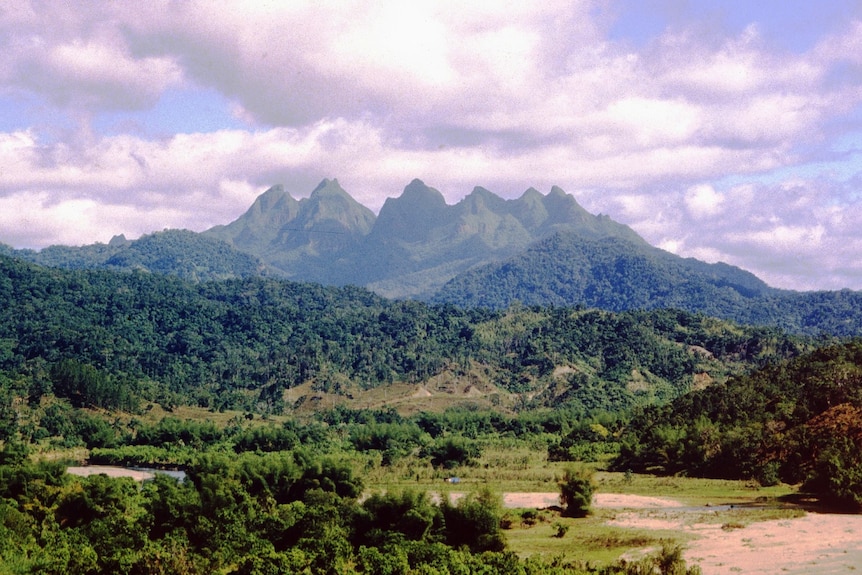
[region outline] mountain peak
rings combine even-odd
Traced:
[[[422,180],[414,179],[404,189],[398,201],[409,201],[410,205],[419,209],[438,209],[447,205],[444,196],[437,190],[426,185]]]
[[[237,219],[226,225],[216,226],[202,233],[227,242],[235,247],[256,255],[260,255],[264,246],[273,240],[281,227],[295,218],[299,209],[299,202],[286,192],[282,185],[273,185],[258,197],[247,211]]]
[[[426,236],[435,225],[439,225],[448,208],[444,197],[439,191],[426,185],[420,179],[414,179],[404,189],[400,197],[394,198],[387,198],[379,213],[373,234],[377,237],[387,236],[411,242],[426,238]]]
[[[118,235],[114,235],[111,239],[108,244],[111,247],[124,247],[132,243],[126,238],[124,234],[120,234]]]
[[[337,179],[332,179],[332,180],[324,178],[314,189],[311,193],[312,198],[317,196],[326,195],[347,195],[347,193],[340,185]]]
[[[477,186],[456,206],[461,213],[470,213],[475,215],[482,214],[492,214],[501,215],[506,211],[505,206],[506,201],[499,196],[480,186]]]

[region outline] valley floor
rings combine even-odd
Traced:
[[[695,512],[677,502],[646,497],[611,494],[598,494],[595,503],[596,507],[607,507],[611,501],[614,507],[625,507],[625,511],[616,515],[609,523],[615,526],[680,532],[691,538],[686,547],[684,557],[689,565],[700,565],[704,575],[759,574],[809,574],[820,575],[851,572],[862,567],[862,515],[807,512],[802,517],[756,522],[746,525],[703,521],[702,509]],[[692,514],[697,517],[692,523]]]

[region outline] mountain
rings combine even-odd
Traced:
[[[725,264],[707,264],[691,259],[684,259],[639,241],[634,242],[618,237],[586,238],[580,233],[561,231],[531,246],[521,253],[500,263],[488,264],[462,274],[447,283],[434,297],[434,301],[465,306],[504,308],[517,301],[527,305],[580,305],[615,311],[672,307],[722,317],[735,316],[753,298],[776,292],[750,273]]]
[[[364,247],[360,261],[373,263],[367,266],[363,284],[388,297],[429,297],[449,280],[477,266],[501,260],[521,252],[533,243],[559,230],[566,230],[584,237],[617,237],[643,242],[634,231],[603,216],[593,216],[581,207],[574,198],[555,186],[546,197],[531,188],[516,200],[505,200],[479,186],[455,205],[447,205],[440,193],[415,179],[405,190],[401,197],[387,200]]]
[[[546,197],[531,188],[516,200],[505,200],[479,186],[457,204],[449,206],[441,193],[417,179],[407,185],[400,196],[386,200],[377,217],[352,199],[334,180],[323,180],[308,199],[295,200],[280,187],[273,187],[258,198],[249,210],[232,223],[205,231],[204,235],[218,238],[259,257],[287,278],[341,285],[353,284],[366,286],[387,297],[429,297],[448,280],[476,266],[515,255],[534,242],[560,230],[567,230],[591,238],[612,236],[644,243],[634,231],[603,216],[593,216],[581,207],[574,198],[555,186]]]
[[[217,226],[211,229],[205,234],[226,242],[243,251],[251,253],[262,253],[262,247],[268,246],[275,241],[282,228],[295,219],[299,211],[299,202],[285,192],[281,184],[272,187],[259,196],[245,214],[230,224]]]
[[[135,241],[126,240],[123,236],[115,236],[109,244],[95,244],[81,247],[51,246],[37,252],[32,250],[6,250],[5,254],[45,266],[69,269],[108,269],[120,271],[136,270],[168,275],[175,275],[191,281],[205,281],[249,277],[267,274],[265,264],[253,256],[238,250],[222,241],[185,230],[166,230],[143,236]]]
[[[723,263],[710,264],[690,258],[683,258],[649,245],[636,232],[604,215],[589,214],[571,195],[554,186],[546,196],[531,188],[517,199],[506,200],[479,186],[455,205],[448,205],[441,193],[417,179],[406,186],[400,196],[388,198],[377,216],[352,198],[335,180],[324,179],[307,198],[296,200],[279,185],[266,190],[237,220],[200,233],[165,231],[130,242],[119,236],[107,244],[80,247],[52,246],[41,251],[1,249],[7,253],[45,265],[69,268],[143,269],[199,281],[267,273],[294,280],[341,286],[360,285],[388,298],[408,298],[467,306],[503,308],[515,302],[531,305],[582,306],[618,311],[672,307],[744,323],[777,326],[795,333],[852,336],[862,335],[862,292],[795,292],[771,288],[751,273]]]
[[[345,259],[357,243],[369,234],[375,219],[374,213],[357,202],[341,188],[337,180],[324,179],[312,192],[309,198],[295,199],[278,186],[272,187],[257,199],[249,210],[232,223],[207,230],[201,235],[222,240],[241,250],[259,257],[287,278],[331,284],[346,283],[342,269],[349,265]]]

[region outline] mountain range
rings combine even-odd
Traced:
[[[411,298],[464,306],[503,308],[513,304],[583,306],[612,310],[676,308],[743,322],[777,326],[799,333],[862,334],[862,295],[858,292],[796,292],[772,288],[748,271],[722,263],[710,264],[691,258],[682,258],[650,245],[632,229],[605,216],[589,214],[571,195],[554,186],[546,196],[531,188],[518,198],[508,201],[479,186],[455,205],[448,205],[440,192],[417,179],[406,186],[400,196],[387,199],[377,215],[356,201],[334,180],[324,179],[307,198],[296,199],[278,185],[268,189],[235,221],[198,233],[168,229],[130,242],[120,235],[107,244],[79,247],[53,246],[37,252],[0,246],[0,252],[54,267],[132,269],[174,274],[197,281],[266,275],[329,285],[359,285],[389,298]]]
[[[456,205],[447,205],[442,193],[414,179],[398,198],[388,198],[377,216],[356,201],[341,188],[337,180],[323,180],[306,199],[296,200],[279,186],[271,188],[258,198],[248,211],[232,223],[205,231],[204,236],[220,239],[240,250],[257,256],[286,278],[339,285],[352,284],[365,286],[387,297],[430,297],[447,281],[478,265],[498,261],[518,254],[536,241],[565,230],[586,238],[618,237],[634,243],[645,243],[633,230],[604,216],[593,216],[581,207],[574,198],[556,187],[546,196],[531,188],[516,200],[505,200],[478,186]]]

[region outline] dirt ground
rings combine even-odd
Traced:
[[[595,507],[620,507],[627,511],[616,515],[611,524],[622,527],[676,530],[695,537],[687,545],[684,556],[689,565],[699,564],[704,575],[769,574],[804,574],[819,575],[847,573],[862,569],[862,515],[807,513],[800,518],[758,522],[742,527],[728,529],[717,523],[690,523],[681,503],[639,496],[599,494],[594,502]]]
[[[67,468],[67,473],[78,476],[85,477],[92,475],[104,474],[110,477],[130,477],[136,481],[144,481],[155,477],[152,472],[134,470],[112,466],[105,466],[93,465],[91,466],[79,466]]]
[[[695,523],[691,518],[704,513],[703,509],[694,511],[677,500],[622,494],[597,493],[594,498],[593,507],[619,510],[610,524],[620,527],[678,531],[692,537],[683,554],[689,565],[700,565],[704,575],[729,575],[746,574],[827,575],[862,571],[862,515],[807,513],[800,518],[758,522],[743,527],[725,528],[719,523]],[[504,506],[511,508],[541,508],[559,505],[559,493],[504,493]]]

